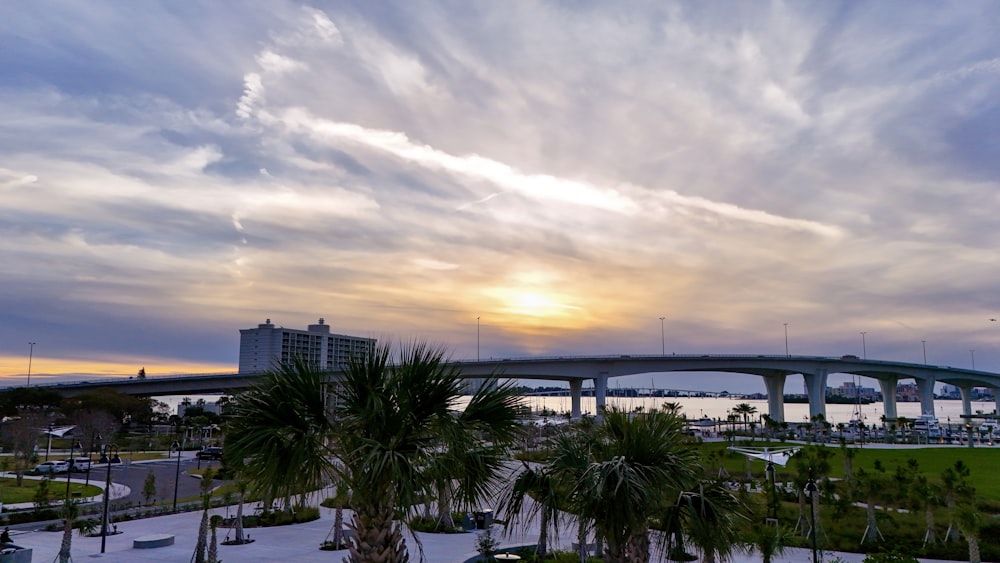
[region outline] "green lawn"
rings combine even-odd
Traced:
[[[0,478],[0,499],[5,504],[33,502],[40,479],[24,479],[22,487],[16,487],[16,478]],[[60,480],[59,476],[49,482],[49,499],[54,501],[64,499],[66,492],[65,475]],[[102,489],[93,485],[86,486],[82,484],[70,482],[70,494],[79,491],[84,498],[98,495],[102,493]]]
[[[933,447],[909,449],[887,449],[866,447],[856,449],[856,456],[853,461],[853,467],[871,470],[876,459],[881,461],[889,474],[893,474],[898,466],[905,466],[910,458],[917,460],[921,472],[936,482],[945,469],[954,465],[957,460],[962,460],[970,469],[970,480],[982,499],[1000,503],[1000,481],[994,478],[996,468],[1000,466],[1000,447]],[[729,452],[724,459],[724,467],[734,477],[745,476],[745,457],[737,452]],[[843,455],[839,446],[829,444],[824,446],[834,453],[831,459],[831,477],[836,479],[844,476]],[[776,477],[779,482],[792,480],[795,473],[794,464],[790,463],[786,468],[778,467]],[[743,446],[780,448],[798,445],[785,443],[756,441],[739,443]],[[751,461],[753,479],[764,480],[766,463],[762,461]],[[711,451],[724,450],[730,444],[716,442],[701,445],[704,461]]]

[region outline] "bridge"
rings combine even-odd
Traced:
[[[573,356],[494,359],[483,361],[454,361],[449,364],[459,368],[466,379],[479,379],[493,375],[505,378],[562,381],[569,383],[572,416],[580,417],[583,382],[591,380],[598,410],[606,404],[609,378],[631,375],[676,372],[714,372],[755,375],[763,379],[768,397],[768,415],[779,422],[784,420],[784,389],[787,376],[800,373],[805,380],[811,416],[824,415],[828,375],[836,373],[856,375],[876,379],[882,390],[885,418],[896,419],[896,387],[900,380],[915,380],[919,393],[922,413],[934,414],[934,385],[939,382],[954,385],[960,390],[964,415],[972,415],[971,400],[973,387],[1000,389],[1000,374],[952,367],[844,357],[753,355],[614,355],[609,356]],[[123,393],[139,396],[153,396],[207,393],[233,393],[251,387],[260,374],[223,373],[149,377],[143,379],[121,377],[37,386],[55,390],[65,396],[71,396],[97,388],[112,388]],[[996,392],[998,411],[1000,413],[1000,392]],[[337,372],[331,372],[331,380],[336,380]]]

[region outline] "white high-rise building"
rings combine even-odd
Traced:
[[[325,324],[324,319],[320,318],[317,324],[309,325],[307,330],[289,329],[272,325],[270,318],[256,328],[240,330],[241,336],[239,366],[239,373],[259,373],[272,369],[282,363],[288,362],[297,357],[303,358],[311,364],[325,370],[334,370],[341,369],[349,363],[351,356],[364,355],[374,348],[376,340],[371,338],[364,338],[330,333],[330,326]]]

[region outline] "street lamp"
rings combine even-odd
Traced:
[[[862,339],[863,354],[862,359],[867,359],[866,348],[866,343],[865,336],[867,332],[866,331],[862,331],[860,332]]]
[[[808,493],[810,504],[810,513],[811,517],[810,524],[810,533],[812,536],[812,555],[813,563],[818,563],[817,554],[817,547],[816,518],[814,496],[818,489],[817,485],[813,478],[810,477],[805,486],[804,492]]]
[[[923,361],[925,365],[927,364],[926,349],[926,340],[922,340],[923,356]]]
[[[79,441],[78,441],[71,445],[70,460],[70,465],[67,471],[66,488],[66,499],[68,502],[70,495],[70,476],[72,472],[74,466],[78,460],[75,456],[75,452],[78,447],[82,452],[82,447]]]
[[[661,316],[659,318],[661,326],[661,355],[665,356],[665,340],[664,323],[665,317]]]
[[[36,343],[34,342],[29,342],[29,360],[27,378],[27,387],[30,387],[30,381],[31,369],[33,354],[33,348]]]
[[[47,433],[48,438],[46,452],[45,461],[49,461],[49,457],[51,449],[52,433],[53,428],[53,424],[50,422],[48,426]]]
[[[85,486],[89,486],[90,468],[90,456],[94,450],[95,438],[99,441],[103,441],[103,437],[98,433],[92,432],[92,437],[90,445],[90,448],[87,453],[88,462],[88,466],[86,474]]]
[[[766,468],[766,472],[770,485],[770,493],[771,517],[777,524],[776,482],[775,484],[776,476],[776,469],[772,460],[769,459]]]
[[[108,532],[109,506],[111,478],[111,463],[121,463],[121,459],[119,456],[119,449],[116,443],[104,447],[104,451],[98,463],[107,463],[106,486],[104,492],[104,500],[101,537],[102,535],[101,554],[105,553],[106,541],[106,537]],[[109,451],[113,452],[113,457],[108,456]]]
[[[476,360],[478,363],[479,359],[479,317],[476,317]]]
[[[784,323],[784,327],[785,347],[786,357],[790,357],[789,351],[788,338],[788,322]]]
[[[181,446],[179,442],[175,441],[172,443],[172,447],[177,451],[177,459],[175,477],[175,482],[173,502],[173,510],[176,514],[177,509],[179,476],[181,452],[180,449]]]
[[[975,370],[975,355],[974,357],[975,350],[971,348],[970,352],[971,358],[971,364],[972,370]]]

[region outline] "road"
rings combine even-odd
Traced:
[[[114,503],[144,504],[143,489],[146,478],[151,473],[155,476],[156,490],[155,500],[165,504],[171,504],[174,497],[174,485],[177,472],[177,458],[137,463],[111,465],[111,482],[124,484],[131,489],[130,495],[123,499],[117,499]],[[185,473],[188,469],[195,469],[199,463],[193,458],[181,458],[179,480],[177,480],[177,498],[182,499],[197,496],[200,492],[201,480]],[[95,464],[90,473],[90,480],[103,484],[106,478],[106,465]],[[219,467],[219,462],[201,461],[201,467]],[[215,487],[222,483],[216,482]]]

